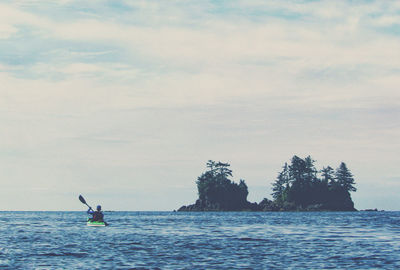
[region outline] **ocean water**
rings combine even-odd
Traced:
[[[163,212],[105,212],[105,218],[111,225],[107,227],[86,227],[86,212],[0,212],[0,269],[193,269],[379,269],[400,269],[400,212],[358,212],[344,213],[340,212],[324,213],[313,212],[305,213],[185,213]]]

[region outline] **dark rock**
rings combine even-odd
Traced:
[[[268,198],[264,198],[258,205],[258,210],[261,211],[278,211],[280,210],[278,206],[272,201],[267,199]]]

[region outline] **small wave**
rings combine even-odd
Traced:
[[[76,247],[79,245],[75,244],[67,244],[63,247],[68,248]]]
[[[149,268],[141,267],[136,267],[132,268],[127,269],[129,270],[148,270]],[[161,268],[151,268],[152,269],[157,270],[161,270]]]
[[[150,248],[142,247],[138,247],[132,246],[134,247],[130,247],[129,250],[134,251],[141,251],[139,250],[149,251],[152,249]]]
[[[89,255],[88,253],[73,253],[69,252],[63,253],[55,253],[52,252],[48,253],[44,253],[36,254],[37,256],[52,257],[73,257],[80,258],[85,257]]]
[[[116,243],[114,244],[119,246],[124,245],[129,245],[127,246],[136,245],[142,245],[142,243],[140,242],[119,242],[121,243]]]
[[[337,255],[336,256],[332,256],[326,259],[329,259],[327,260],[334,259],[339,259],[342,257]]]
[[[256,241],[263,242],[267,242],[270,240],[258,238],[251,238],[245,237],[243,238],[239,238],[240,241]]]

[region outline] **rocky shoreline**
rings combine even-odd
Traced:
[[[200,200],[201,199],[197,199],[195,203],[190,205],[180,207],[177,211],[180,212],[220,212],[227,211],[250,212],[291,212],[302,211],[306,212],[317,211],[358,211],[352,204],[346,205],[341,206],[343,207],[334,207],[327,205],[320,204],[310,205],[304,208],[293,204],[288,204],[281,207],[277,205],[272,201],[265,198],[259,203],[253,202],[255,203],[248,202],[239,207],[230,208],[226,208],[222,207],[218,204]],[[365,211],[377,211],[379,210],[373,209],[362,210]]]

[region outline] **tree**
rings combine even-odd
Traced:
[[[335,180],[334,169],[332,167],[328,166],[327,167],[323,167],[323,169],[321,171],[322,177],[322,181],[331,186]]]
[[[216,162],[211,160],[207,160],[209,161],[206,163],[207,168],[209,168],[208,172],[209,172],[214,175],[216,170],[215,168],[216,166]]]
[[[217,171],[218,175],[223,177],[224,178],[229,178],[227,177],[232,176],[232,170],[231,170],[227,167],[230,167],[230,164],[226,163],[219,162],[215,164],[215,170]]]
[[[305,179],[310,183],[317,181],[317,171],[314,165],[315,161],[315,160],[312,159],[311,156],[309,156],[304,159]]]
[[[311,185],[312,185],[315,172],[314,173],[315,168],[313,166],[313,161],[310,156],[304,160],[297,156],[294,156],[291,161],[291,165],[289,167],[289,176],[291,185],[287,193],[287,197],[288,201],[300,206],[305,207],[310,204],[313,199],[310,195],[311,193]]]
[[[291,165],[289,167],[289,181],[293,184],[297,184],[301,185],[304,182],[305,178],[305,171],[306,165],[304,160],[299,157],[295,155],[292,159],[291,161]]]
[[[339,167],[336,171],[335,176],[337,183],[346,190],[349,191],[353,191],[353,192],[357,190],[354,186],[355,184],[353,176],[348,168],[344,162],[342,162]]]
[[[289,176],[288,165],[286,162],[284,166],[283,165],[283,170],[279,173],[277,178],[275,182],[272,184],[272,188],[273,192],[272,195],[275,201],[279,204],[283,202],[285,198],[285,191],[289,186]]]

